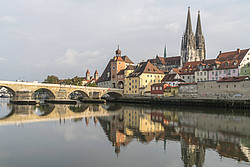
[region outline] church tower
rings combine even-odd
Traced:
[[[205,41],[204,37],[202,33],[201,22],[200,15],[200,11],[198,11],[198,14],[197,23],[195,36],[196,42],[196,51],[197,57],[199,60],[200,61],[205,60],[206,58],[205,42]]]
[[[186,28],[182,38],[181,49],[181,66],[183,67],[186,62],[194,61],[198,61],[196,57],[196,45],[195,38],[194,34],[192,30],[191,18],[190,11],[190,7],[188,7],[188,13],[187,17]]]

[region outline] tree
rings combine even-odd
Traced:
[[[54,84],[58,84],[59,82],[59,78],[53,75],[50,75],[49,77],[48,75],[44,82]]]
[[[96,83],[94,81],[93,83],[89,82],[90,83],[86,84],[86,86],[91,87],[97,87]]]

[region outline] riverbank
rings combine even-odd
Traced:
[[[219,108],[238,109],[249,110],[250,108],[250,100],[222,99],[208,99],[188,98],[168,98],[144,97],[123,97],[121,98],[114,99],[110,100],[106,100],[109,102],[129,103],[151,104],[162,104],[172,106],[185,106],[202,107]]]

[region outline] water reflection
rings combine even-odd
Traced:
[[[250,117],[244,113],[234,114],[239,112],[221,111],[206,111],[203,109],[189,110],[161,107],[145,107],[136,105],[106,104],[108,105],[92,104],[64,105],[53,105],[45,104],[37,106],[19,105],[12,105],[5,103],[1,103],[1,109],[9,110],[9,112],[1,116],[0,125],[21,124],[32,122],[58,120],[61,124],[66,119],[70,119],[75,122],[80,122],[84,121],[88,127],[91,118],[94,122],[95,126],[99,122],[107,137],[111,143],[117,156],[134,140],[142,143],[146,145],[150,143],[154,140],[164,142],[163,149],[167,151],[167,141],[175,141],[180,143],[180,157],[184,166],[204,166],[207,150],[215,150],[221,157],[225,157],[239,161],[249,162],[250,158]]]

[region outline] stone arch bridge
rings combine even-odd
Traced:
[[[82,94],[82,96],[87,98],[94,99],[100,99],[103,95],[108,94],[110,97],[115,98],[123,96],[123,90],[121,89],[106,88],[96,87],[76,86],[71,85],[53,84],[40,83],[26,82],[5,81],[0,81],[0,88],[4,87],[9,90],[8,91],[12,93],[14,101],[15,100],[31,100],[33,95],[35,91],[42,90],[48,93],[50,99],[59,100],[68,100],[70,94],[77,91],[78,92]]]

